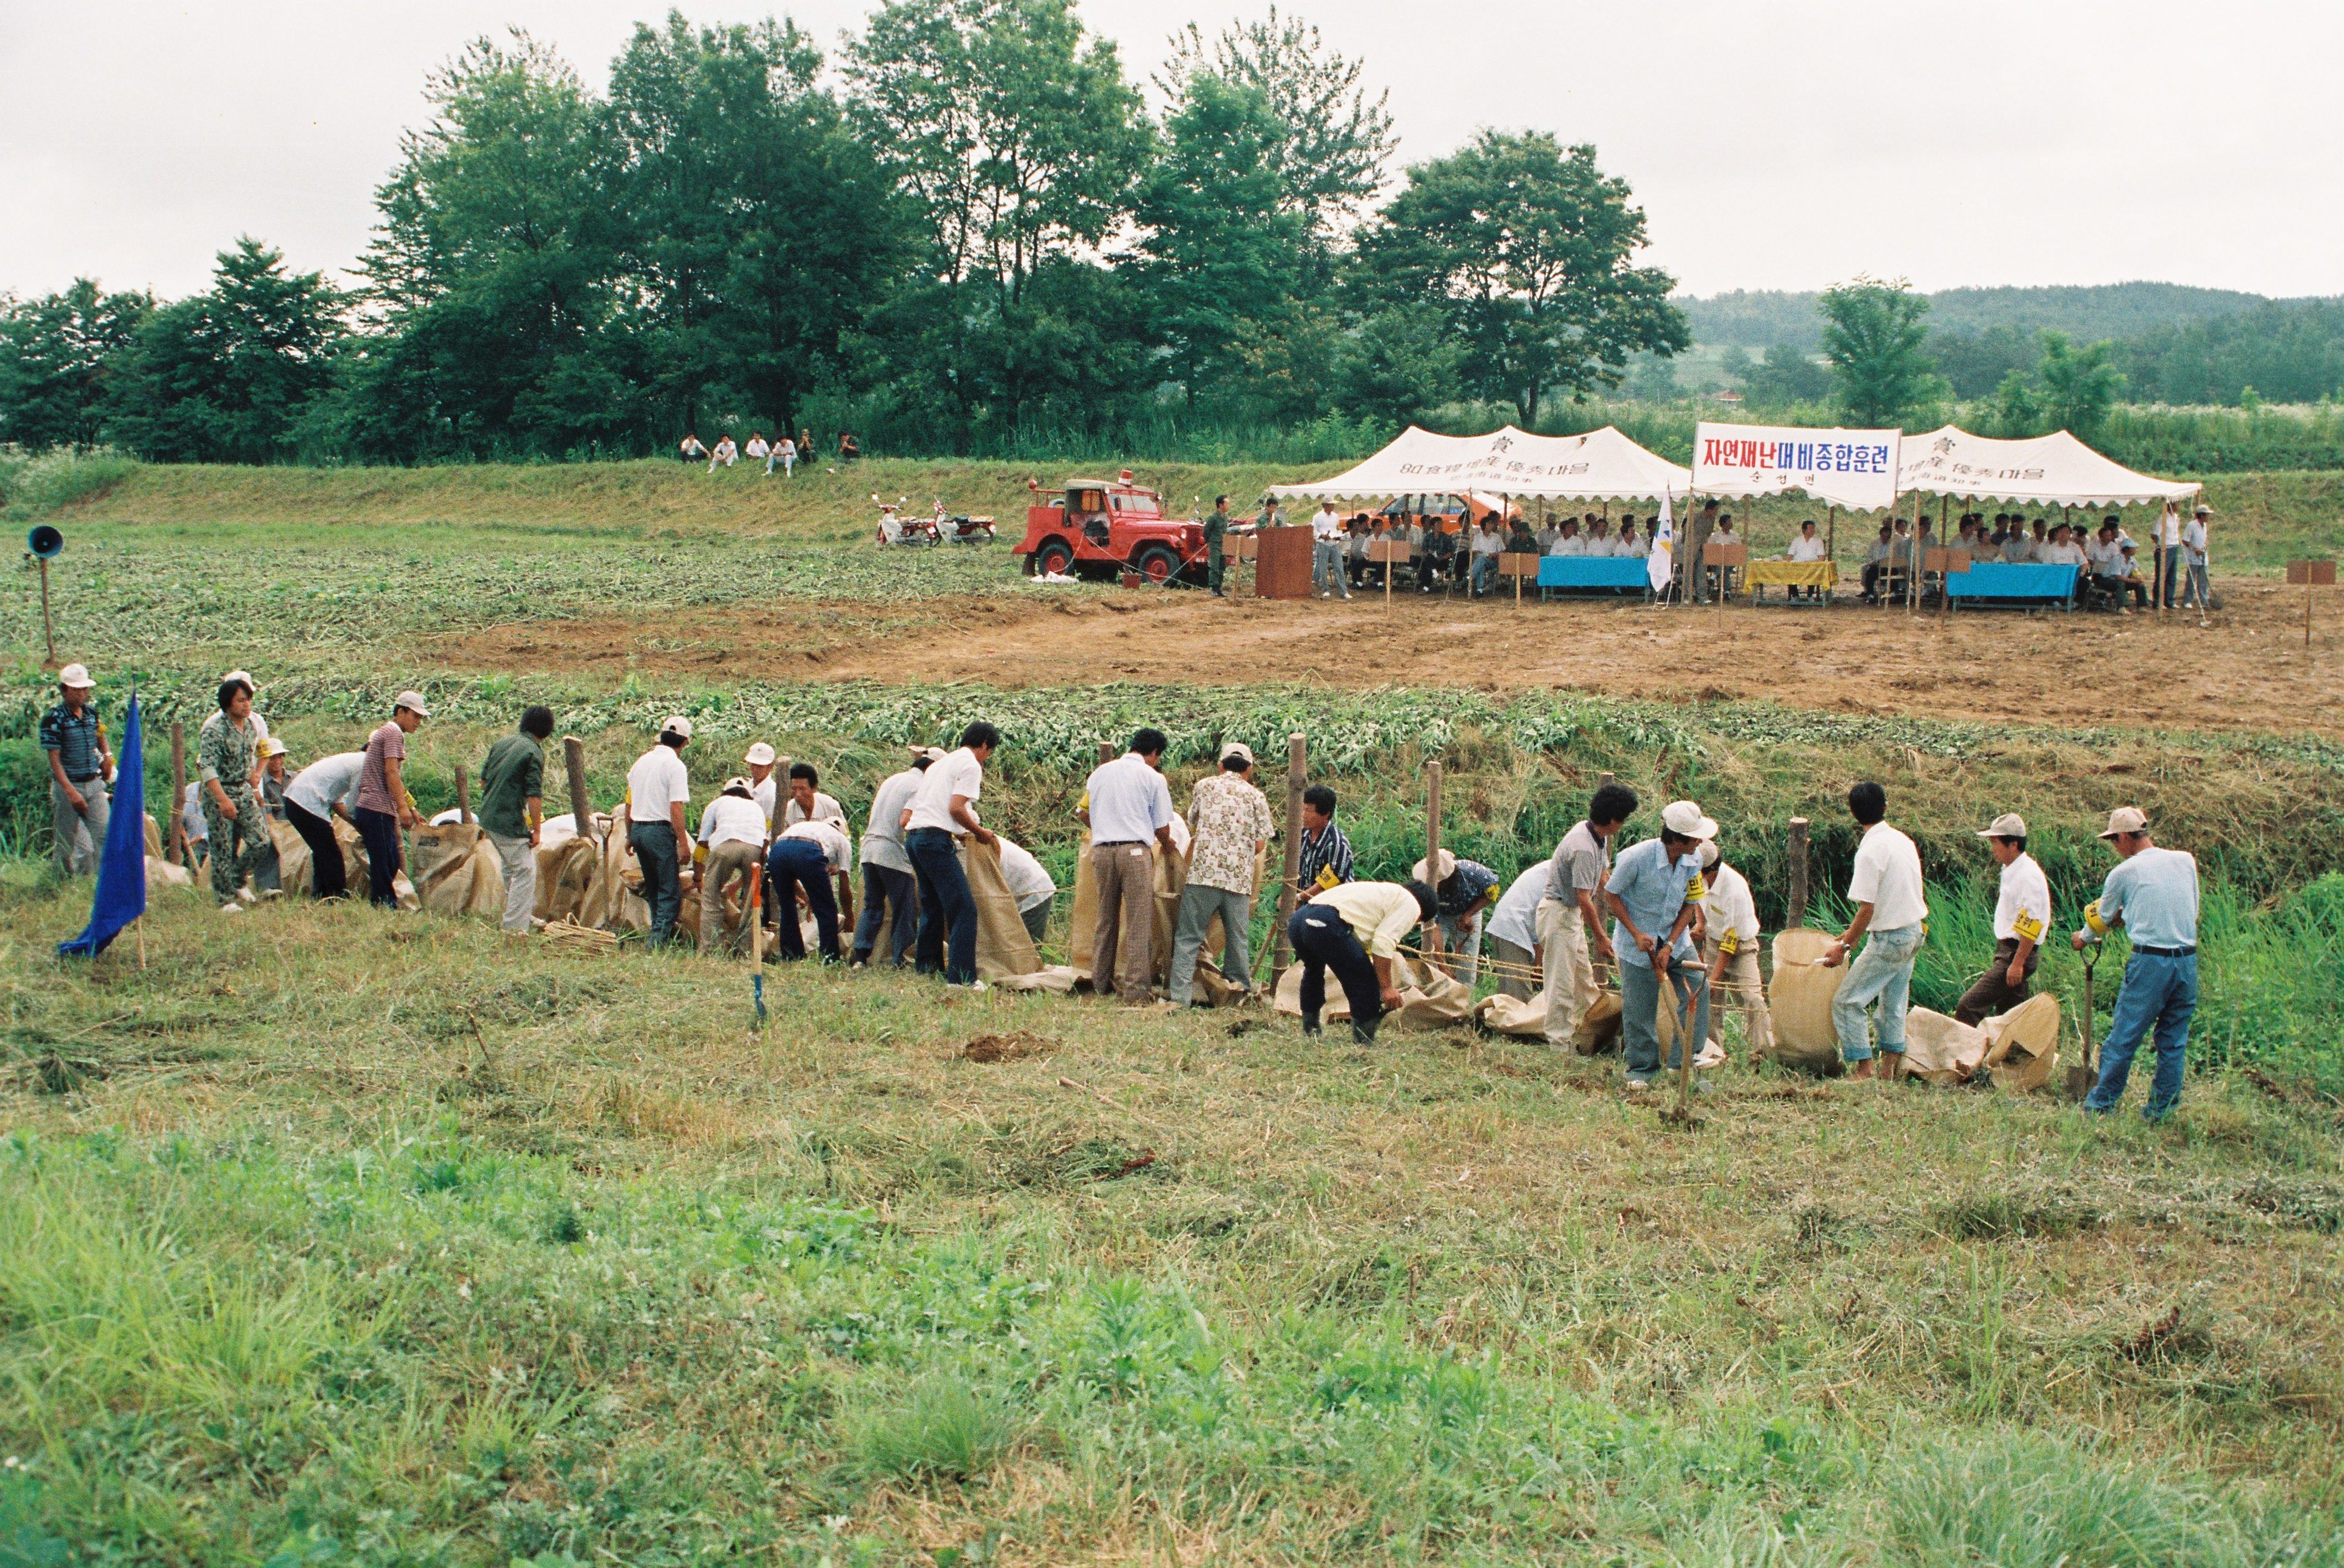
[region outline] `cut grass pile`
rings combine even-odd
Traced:
[[[438,1563],[1064,1563],[1068,1561],[2338,1563],[2344,1333],[2336,1226],[2344,1131],[2332,1103],[2240,1081],[2200,1081],[2166,1128],[1989,1095],[1819,1086],[1730,1067],[1688,1132],[1608,1092],[1615,1067],[1507,1043],[1404,1037],[1373,1052],[1304,1045],[1289,1024],[1126,1016],[1082,1000],[989,996],[946,1005],[910,979],[794,968],[769,976],[773,1027],[750,1036],[743,972],[697,959],[581,958],[510,944],[487,926],[280,905],[224,922],[187,895],[152,915],[144,975],[127,950],[62,971],[42,955],[80,910],[15,874],[0,908],[0,983],[12,1028],[0,1183],[1,1544],[31,1561]],[[1036,1047],[981,1059],[963,1046],[987,1035]]]

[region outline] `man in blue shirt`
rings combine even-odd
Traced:
[[[1678,801],[1663,808],[1662,835],[1619,854],[1604,888],[1605,902],[1615,918],[1612,941],[1619,960],[1628,1091],[1646,1090],[1661,1067],[1657,1027],[1662,978],[1670,981],[1679,1017],[1692,1017],[1675,1029],[1670,1067],[1692,1041],[1706,1041],[1710,1031],[1710,1001],[1705,972],[1688,933],[1707,892],[1700,875],[1699,845],[1714,837],[1719,825],[1691,801]]]
[[[2102,1045],[2099,1079],[2083,1101],[2086,1110],[2111,1112],[2124,1093],[2131,1064],[2143,1037],[2154,1029],[2157,1063],[2144,1117],[2157,1122],[2173,1110],[2181,1094],[2187,1035],[2198,997],[2197,936],[2200,885],[2193,855],[2153,845],[2146,817],[2137,808],[2124,807],[2112,811],[2104,838],[2121,859],[2107,878],[2100,898],[2086,910],[2086,926],[2072,936],[2078,952],[2118,924],[2125,925],[2133,943],[2107,1041]]]
[[[103,727],[93,707],[94,683],[84,664],[67,664],[60,675],[60,702],[45,712],[38,725],[39,743],[49,764],[53,812],[54,859],[60,875],[78,875],[91,870],[104,845],[110,819],[109,784],[116,770]]]

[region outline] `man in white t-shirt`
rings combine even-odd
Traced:
[[[764,472],[768,478],[777,463],[783,468],[785,479],[793,478],[793,466],[798,455],[796,445],[793,439],[785,433],[776,439],[768,451]]]
[[[1056,892],[1055,881],[1035,855],[1014,842],[996,835],[995,841],[1005,884],[1017,902],[1020,917],[1031,939],[1038,944],[1042,941]]]
[[[981,844],[995,844],[995,836],[980,824],[975,808],[981,793],[984,764],[1002,741],[999,730],[988,723],[977,722],[965,727],[957,748],[929,766],[903,818],[907,853],[914,869],[922,916],[914,962],[918,973],[942,973],[948,988],[985,990],[975,972],[976,907],[959,859],[955,837],[963,834]]]
[[[1803,521],[1799,534],[1792,541],[1787,552],[1787,558],[1791,562],[1810,563],[1829,560],[1829,548],[1812,520]],[[1818,586],[1802,587],[1794,584],[1787,591],[1790,597],[1819,598],[1827,591]]]
[[[900,968],[912,948],[919,926],[914,899],[915,875],[905,845],[904,817],[929,767],[946,754],[939,748],[914,748],[911,766],[882,781],[874,793],[869,819],[860,849],[864,890],[862,913],[854,933],[853,961],[858,966],[872,963],[883,920],[888,924],[890,964]]]
[[[2009,1010],[2027,999],[2030,981],[2039,960],[2039,944],[2052,918],[2051,896],[2045,873],[2026,852],[2026,825],[2020,814],[2006,813],[1979,833],[2001,869],[1993,927],[1996,946],[1982,976],[1965,991],[1954,1014],[1957,1021],[1970,1026]]]
[[[743,449],[743,454],[753,461],[768,458],[771,449],[759,431],[753,430],[750,440]]]
[[[2157,603],[2160,609],[2174,609],[2180,568],[2183,528],[2178,504],[2168,501],[2161,512],[2157,531],[2157,556],[2154,563],[2157,579]]]
[[[681,907],[680,850],[689,841],[684,814],[690,799],[689,777],[679,754],[692,735],[690,718],[674,714],[663,722],[658,742],[637,760],[628,774],[629,842],[635,852],[642,877],[642,891],[651,911],[646,949],[657,952],[671,938]]]
[[[1313,561],[1313,590],[1316,597],[1331,598],[1339,595],[1347,601],[1350,596],[1345,576],[1343,521],[1331,499],[1325,501],[1311,521],[1314,540]]]
[[[285,789],[286,818],[310,849],[312,896],[320,900],[338,898],[347,891],[345,859],[331,822],[335,815],[350,822],[366,753],[358,751],[333,754],[313,763],[295,774]]]
[[[766,835],[766,822],[745,775],[727,780],[722,792],[702,810],[699,838],[709,853],[701,871],[701,951],[712,956],[724,946],[724,889],[737,880],[745,893],[750,875],[763,855]],[[729,946],[737,953],[744,946],[755,912],[744,909],[743,918]]]
[[[1119,996],[1127,1006],[1149,1002],[1153,964],[1154,865],[1151,839],[1170,853],[1175,808],[1159,767],[1169,740],[1162,732],[1147,726],[1136,732],[1126,754],[1096,767],[1086,781],[1079,815],[1091,831],[1089,858],[1098,900],[1091,967],[1093,992],[1103,997]]]
[[[1759,960],[1759,924],[1751,890],[1743,875],[1723,860],[1715,841],[1704,841],[1700,851],[1703,870],[1704,949],[1713,996],[1711,1046],[1719,1060],[1723,1060],[1721,1012],[1729,1004],[1739,1012],[1744,1024],[1745,1044],[1753,1060],[1771,1047],[1771,1025]]]
[[[1885,824],[1885,792],[1879,784],[1864,780],[1850,789],[1847,805],[1863,832],[1847,895],[1856,912],[1847,929],[1826,950],[1822,962],[1832,966],[1845,961],[1857,941],[1870,936],[1839,988],[1832,1011],[1843,1057],[1853,1078],[1871,1078],[1877,1071],[1868,1034],[1876,1027],[1879,1053],[1892,1058],[1886,1077],[1901,1071],[1911,976],[1925,936],[1926,902],[1917,848],[1907,835]],[[1876,1003],[1876,1017],[1866,1018]]]
[[[778,826],[783,827],[809,820],[828,820],[837,823],[844,831],[851,831],[847,817],[836,798],[818,790],[819,772],[810,764],[797,761],[789,769],[789,797],[783,806]]]
[[[2208,527],[2212,513],[2209,506],[2201,503],[2196,507],[2192,519],[2183,529],[2182,539],[2183,563],[2187,573],[2187,582],[2179,602],[2186,606],[2194,600],[2202,614],[2211,608],[2208,577]]]
[[[1549,863],[1541,858],[1519,874],[1509,885],[1486,920],[1484,935],[1489,938],[1493,960],[1505,967],[1499,971],[1498,993],[1526,1002],[1538,990],[1527,973],[1537,966],[1536,911],[1551,879]]]
[[[743,759],[750,771],[747,775],[752,785],[752,797],[765,814],[769,832],[776,825],[778,782],[773,776],[778,764],[776,753],[771,744],[759,741],[749,747]]]
[[[721,437],[711,456],[709,470],[711,473],[720,464],[729,469],[735,464],[738,455],[738,449],[733,440],[728,433]]]

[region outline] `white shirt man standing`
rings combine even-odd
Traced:
[[[871,963],[883,919],[890,919],[890,962],[900,967],[916,935],[918,920],[914,902],[914,872],[905,844],[903,819],[924,779],[924,771],[946,754],[938,748],[914,748],[913,765],[883,780],[874,794],[869,821],[861,843],[860,856],[864,880],[863,908],[854,933],[853,961],[857,966]]]
[[[1099,903],[1090,967],[1094,992],[1102,996],[1119,996],[1127,1006],[1148,1003],[1153,966],[1154,860],[1148,846],[1151,838],[1171,852],[1174,806],[1159,766],[1169,739],[1153,727],[1137,731],[1126,754],[1095,768],[1086,784],[1086,806],[1078,812],[1092,832],[1089,857]]]
[[[1879,784],[1864,780],[1849,790],[1848,807],[1863,832],[1847,895],[1856,910],[1850,926],[1826,951],[1823,964],[1834,966],[1846,959],[1856,941],[1869,934],[1869,940],[1852,966],[1833,1003],[1833,1017],[1843,1057],[1853,1078],[1871,1078],[1876,1072],[1869,1030],[1876,1027],[1879,1053],[1894,1059],[1887,1066],[1890,1077],[1901,1072],[1911,975],[1925,935],[1926,904],[1918,852],[1911,838],[1884,823],[1885,794]],[[1867,1009],[1877,1004],[1876,1017],[1867,1021]]]
[[[1993,929],[1996,946],[1985,972],[1962,997],[1954,1015],[1957,1022],[1971,1025],[2010,1009],[2027,998],[2030,980],[2039,959],[2039,945],[2052,919],[2051,895],[2045,873],[2026,852],[2026,825],[2021,815],[2006,813],[1978,833],[2001,867]]]
[[[628,776],[629,839],[642,874],[642,891],[651,912],[646,950],[658,951],[671,938],[681,907],[680,852],[690,841],[685,824],[685,810],[690,799],[689,777],[680,754],[692,733],[690,718],[674,714],[663,722],[658,741],[631,765]]]
[[[1345,573],[1343,521],[1332,500],[1327,500],[1312,519],[1313,541],[1313,588],[1315,596],[1326,598],[1340,597],[1348,601],[1349,595]]]
[[[975,811],[983,780],[984,765],[1002,742],[997,727],[980,720],[965,727],[957,748],[929,766],[903,816],[906,850],[914,865],[921,913],[914,966],[922,973],[942,972],[946,987],[979,991],[985,988],[975,971],[976,907],[959,858],[955,835],[964,835],[981,844],[993,845],[995,837],[979,823]]]

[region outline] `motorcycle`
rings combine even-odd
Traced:
[[[875,531],[875,542],[882,546],[897,545],[913,546],[932,545],[941,543],[941,534],[936,523],[927,519],[906,515],[903,510],[904,497],[894,503],[885,502],[874,492],[871,499],[881,510]]]

